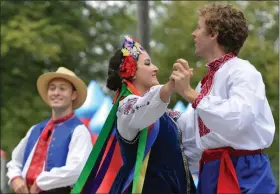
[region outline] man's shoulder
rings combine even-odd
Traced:
[[[75,122],[75,124],[80,125],[78,124],[83,125],[85,124],[75,115],[73,118],[73,122]]]
[[[80,128],[86,128],[85,124],[76,116],[72,117],[74,118],[67,120],[69,121],[65,123],[66,125],[67,126],[73,129]]]
[[[40,126],[45,126],[47,124],[50,119],[49,117],[48,119],[46,119],[42,121],[40,121],[40,122],[33,125],[32,128],[34,128]]]
[[[253,64],[252,64],[247,60],[245,60],[241,58],[236,57],[232,59],[233,60],[228,61],[227,67],[231,72],[235,71],[246,72],[258,72],[258,71]]]
[[[46,119],[42,121],[40,121],[40,122],[33,125],[32,125],[30,129],[28,130],[27,135],[31,133],[32,131],[32,133],[35,132],[40,132],[42,128],[44,128],[47,124],[50,119]]]
[[[247,60],[237,57],[234,58],[228,61],[229,64],[233,64],[235,65],[234,66],[239,67],[240,66],[245,66],[243,65],[247,66],[251,66],[252,64]],[[233,65],[231,65],[232,67]]]
[[[226,74],[230,81],[235,82],[238,80],[243,82],[244,81],[252,83],[258,81],[262,81],[262,76],[261,72],[256,69],[256,67],[247,60],[246,60],[239,58],[236,57],[227,64]]]
[[[71,133],[72,131],[73,135],[82,134],[90,135],[91,137],[91,132],[89,128],[77,117],[75,116],[73,119],[74,122],[72,124],[72,128]]]
[[[76,126],[76,127],[80,125],[85,126],[83,122],[76,116],[73,117],[73,118],[69,120],[69,122],[64,123],[66,124],[70,124],[68,125]],[[47,125],[47,124],[50,120],[50,118],[46,119],[32,126],[32,128],[39,127],[43,127]]]

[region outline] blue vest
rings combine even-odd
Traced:
[[[50,171],[52,168],[57,167],[61,167],[65,165],[68,153],[69,146],[72,136],[74,130],[78,125],[82,125],[83,124],[76,116],[72,118],[71,118],[65,122],[60,124],[55,125],[55,127],[52,135],[47,154],[47,157],[45,163],[45,171]],[[40,135],[47,124],[49,120],[50,119],[48,119],[34,126],[29,137],[25,150],[23,161],[23,168],[33,148],[40,136]]]

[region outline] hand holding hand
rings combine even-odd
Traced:
[[[177,91],[182,97],[184,93],[191,89],[190,83],[190,79],[193,74],[193,69],[189,67],[188,63],[186,60],[182,59],[178,59],[176,63],[173,66],[173,71],[170,77],[170,81],[171,80],[174,82],[176,91]]]
[[[11,184],[12,188],[16,194],[29,194],[29,191],[25,181],[22,177],[18,177],[14,179]]]

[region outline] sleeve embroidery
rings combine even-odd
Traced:
[[[132,99],[128,99],[127,102],[126,102],[119,107],[118,111],[123,114],[126,115],[134,114],[136,110],[140,110],[139,109],[144,107],[150,104],[150,102],[149,101],[144,103],[145,104],[140,105],[136,105],[134,108],[134,106],[136,103],[138,99],[139,98],[130,98]]]

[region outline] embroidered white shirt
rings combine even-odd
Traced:
[[[190,105],[186,111],[180,117],[187,121],[181,128],[186,131],[185,134],[195,133],[196,144],[201,150],[229,146],[237,149],[250,150],[263,149],[269,147],[272,143],[275,131],[275,125],[271,110],[266,97],[265,90],[265,86],[260,73],[249,62],[236,57],[224,63],[216,73],[214,77],[213,84],[209,94],[201,100],[195,109]],[[210,129],[210,132],[200,137],[197,116],[199,115],[205,126]],[[200,83],[196,90],[200,92]]]

